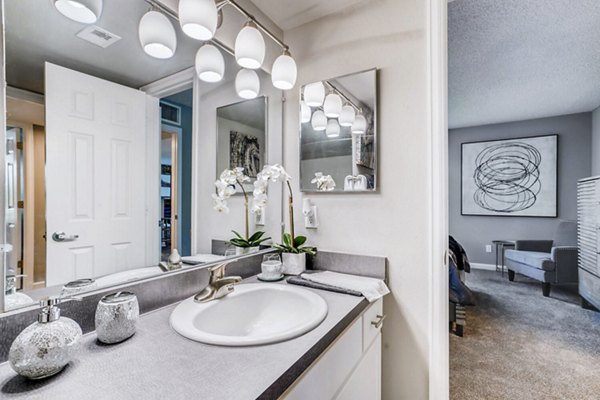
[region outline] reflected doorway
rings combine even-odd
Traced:
[[[160,166],[161,170],[160,193],[161,258],[165,260],[173,249],[177,249],[182,256],[191,256],[191,199],[192,177],[192,122],[193,88],[160,99],[161,122]]]

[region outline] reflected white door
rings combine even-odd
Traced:
[[[146,265],[146,171],[146,96],[143,92],[51,64],[46,62],[45,77],[46,120],[47,260],[47,287],[77,279],[100,276]]]

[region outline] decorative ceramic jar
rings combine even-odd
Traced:
[[[40,379],[54,375],[62,370],[72,359],[74,354],[77,350],[82,333],[80,326],[74,321],[65,317],[60,317],[60,310],[56,305],[60,303],[60,298],[56,297],[40,300],[40,304],[43,308],[38,316],[38,321],[30,325],[21,332],[13,342],[9,351],[9,362],[14,371],[21,375],[30,379]]]
[[[306,253],[297,253],[299,254],[291,253],[286,253],[282,253],[283,273],[287,275],[298,275],[306,271]]]
[[[99,341],[107,344],[111,344],[121,342],[132,336],[136,331],[136,325],[139,318],[139,307],[137,299],[134,293],[122,291],[110,294],[103,297],[99,302],[96,310],[95,319],[96,334]]]

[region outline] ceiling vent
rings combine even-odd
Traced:
[[[82,39],[100,47],[105,48],[115,43],[121,39],[121,37],[97,26],[92,25],[85,28],[79,32],[76,36]]]

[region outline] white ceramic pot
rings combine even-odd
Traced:
[[[282,253],[283,273],[287,275],[298,275],[306,271],[306,253],[301,253],[297,254],[291,253]]]
[[[260,248],[259,246],[254,246],[256,247],[235,247],[236,251],[236,255],[242,255],[254,253],[258,252]]]

